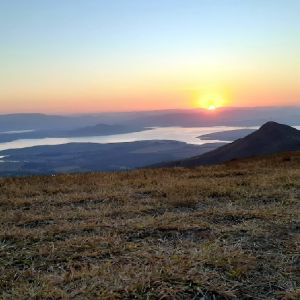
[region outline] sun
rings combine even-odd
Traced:
[[[196,105],[197,107],[211,111],[214,111],[224,106],[226,102],[224,98],[221,94],[215,93],[205,93],[198,98]]]

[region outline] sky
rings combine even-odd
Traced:
[[[300,0],[294,0],[90,0],[0,0],[0,113],[23,112],[68,113],[143,110],[175,108],[212,108],[220,106],[287,106],[300,105]]]

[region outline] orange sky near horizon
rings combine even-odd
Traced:
[[[298,15],[300,1],[288,0],[247,0],[243,1],[167,0],[140,1],[136,0],[110,1],[79,1],[62,0],[58,2],[30,0],[26,1],[17,0],[0,3],[0,34],[2,38],[0,56],[0,113],[32,112],[51,113],[86,113],[116,111],[130,111],[219,107],[300,106],[300,20]]]
[[[212,105],[218,107],[255,107],[278,106],[300,106],[300,89],[287,86],[283,87],[276,83],[271,87],[256,84],[248,85],[240,83],[240,89],[229,88],[223,85],[215,86],[208,84],[201,88],[195,85],[188,86],[187,84],[180,86],[179,83],[173,83],[164,87],[152,85],[148,87],[139,83],[137,88],[133,83],[132,85],[111,87],[112,88],[94,85],[85,87],[81,85],[62,87],[55,85],[46,89],[20,87],[17,91],[13,90],[0,93],[1,97],[1,113],[28,112],[59,113],[85,113],[119,111],[135,111],[169,109],[178,109],[207,108]]]
[[[285,100],[286,98],[291,99],[299,99],[299,94],[289,96],[285,93],[281,96],[277,94],[273,95],[268,93],[264,94],[244,95],[243,101],[233,101],[232,98],[225,98],[221,93],[215,98],[224,97],[221,105],[213,99],[207,104],[201,102],[201,96],[198,98],[189,97],[188,95],[157,94],[153,94],[145,96],[135,96],[108,98],[110,97],[90,97],[86,98],[82,97],[67,97],[59,96],[57,100],[49,99],[43,94],[43,100],[30,98],[30,102],[22,100],[10,101],[1,103],[1,114],[10,113],[52,113],[63,114],[86,113],[134,111],[159,110],[168,109],[195,109],[200,108],[207,109],[212,105],[218,107],[272,107],[299,106],[299,100]]]

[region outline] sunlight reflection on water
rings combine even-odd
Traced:
[[[56,145],[70,143],[111,143],[130,142],[146,140],[173,140],[183,142],[190,144],[201,145],[209,143],[228,142],[231,141],[213,140],[201,140],[201,136],[203,135],[231,130],[246,129],[255,129],[258,127],[238,127],[218,126],[216,127],[195,127],[191,128],[177,127],[157,127],[138,132],[129,133],[104,136],[80,137],[64,138],[52,138],[30,139],[17,140],[0,144],[0,151],[4,150],[21,148],[46,145]]]
[[[6,131],[0,132],[0,134],[10,134],[25,133],[33,132],[36,130],[15,130],[11,131]]]

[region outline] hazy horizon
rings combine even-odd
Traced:
[[[300,104],[298,105],[289,105],[267,106],[226,106],[217,108],[213,111],[210,111],[204,108],[199,107],[189,108],[174,108],[152,109],[131,110],[99,111],[75,112],[65,112],[55,111],[51,112],[43,111],[16,111],[0,112],[0,116],[7,115],[37,114],[46,115],[76,116],[85,115],[118,114],[143,113],[177,111],[199,111],[204,112],[208,114],[216,114],[226,110],[274,110],[296,109],[300,109]]]

